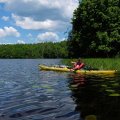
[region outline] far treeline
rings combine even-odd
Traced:
[[[11,44],[7,45],[9,44],[5,45],[0,45],[0,58],[67,58],[68,56],[66,41],[62,41],[62,42],[55,43],[49,42],[44,43],[32,44],[19,44],[9,45]]]
[[[120,0],[79,0],[79,5],[77,9],[74,12],[72,20],[72,29],[69,34],[68,41],[68,46],[69,56],[71,56],[75,58],[80,56],[87,57],[111,57],[120,56]]]

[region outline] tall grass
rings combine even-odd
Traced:
[[[91,67],[100,69],[101,70],[116,70],[120,71],[120,58],[86,58],[81,60],[88,66],[92,66]],[[76,61],[76,59],[63,59],[62,62],[63,63],[67,65],[71,65],[71,61]]]

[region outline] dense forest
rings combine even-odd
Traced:
[[[4,45],[0,45],[0,58],[67,58],[68,56],[66,41],[62,41],[62,42],[55,43],[49,42],[44,43],[32,44],[16,44],[12,45],[10,44]]]
[[[120,0],[79,0],[79,5],[77,9],[74,12],[72,20],[72,29],[69,33],[68,42],[68,47],[69,57],[81,57],[79,56],[88,57],[111,57],[120,56],[120,11]]]

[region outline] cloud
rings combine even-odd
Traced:
[[[9,2],[9,0],[0,0],[0,3],[4,3]]]
[[[3,16],[1,19],[5,21],[8,21],[9,19],[9,17],[7,16]]]
[[[58,42],[59,41],[59,37],[56,33],[52,32],[44,32],[46,33],[42,33],[37,36],[37,41],[40,42]]]
[[[57,19],[64,21],[69,20],[72,16],[74,10],[77,6],[78,5],[78,1],[74,0],[54,0],[54,3],[53,0],[18,0],[20,1],[16,0],[5,0],[7,1],[5,5],[5,7],[6,9],[11,11],[19,16],[30,17],[31,17],[36,20],[40,20],[41,21],[46,20],[46,18],[48,18],[52,20],[59,20]]]
[[[67,31],[67,29],[71,29],[72,24],[71,26],[70,22],[73,14],[74,8],[75,10],[78,5],[79,0],[0,0],[0,3],[3,3],[2,8],[5,12],[10,11],[7,13],[11,13],[12,17],[12,20],[10,16],[10,20],[12,21],[9,21],[11,26],[11,23],[17,26],[18,29],[23,28],[21,29],[25,32],[27,32],[26,35],[27,36],[29,32],[34,32],[38,33],[38,29],[40,33],[41,32],[45,32],[37,36],[37,39],[39,42],[44,41],[61,41],[58,35],[63,35],[63,37],[64,37],[63,33]],[[0,29],[0,38],[1,36],[3,37],[8,36],[8,35],[4,29]],[[20,34],[16,29],[17,36],[20,36]],[[4,20],[6,19],[7,21],[7,18],[1,18]],[[31,38],[33,42],[33,37],[31,37]],[[58,34],[56,34],[56,30]],[[30,34],[29,38],[31,36]],[[7,24],[9,24],[8,22]],[[44,31],[48,31],[46,32]],[[18,28],[19,27],[21,28]],[[31,30],[33,31],[30,31]],[[15,31],[14,32],[15,34]]]
[[[20,35],[20,34],[15,28],[11,27],[5,27],[3,28],[4,29],[0,28],[0,37],[4,37],[11,36],[19,37]]]
[[[3,42],[1,43],[0,44],[3,45],[8,45],[9,44],[10,45],[14,43],[7,43],[9,42],[5,43]]]
[[[19,40],[18,39],[17,44],[25,44],[24,40]]]
[[[36,21],[29,17],[21,17],[14,14],[12,14],[12,18],[15,20],[15,24],[20,27],[24,29],[38,30],[42,29],[40,30],[58,30],[56,29],[63,30],[64,28],[64,27],[68,25],[66,22],[60,21],[55,21],[47,19],[44,21]]]

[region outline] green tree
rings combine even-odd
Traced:
[[[66,41],[61,41],[63,42],[52,43],[54,42],[48,42],[36,44],[22,44],[6,45],[0,45],[0,58],[67,58],[68,56]]]
[[[72,29],[70,33],[69,32],[68,43],[69,56],[76,57],[82,56],[87,57],[91,56],[94,57],[108,57],[113,56],[119,53],[120,53],[120,48],[119,50],[120,42],[120,1],[118,0],[81,0],[83,1],[79,1],[79,5],[78,7],[74,12],[72,20]],[[117,44],[117,48],[116,46]]]

